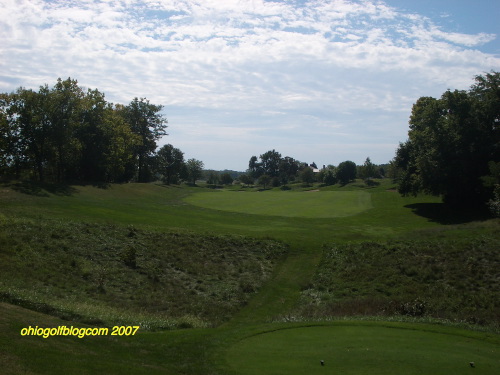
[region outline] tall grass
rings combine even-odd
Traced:
[[[486,225],[478,236],[470,237],[462,235],[469,230],[466,225],[451,230],[453,234],[455,230],[462,232],[461,237],[451,235],[443,231],[431,231],[427,239],[395,240],[384,243],[366,242],[358,244],[330,245],[325,247],[322,259],[310,284],[302,292],[298,314],[310,318],[332,316],[349,316],[368,315],[426,317],[440,318],[452,321],[494,326],[498,328],[500,324],[500,281],[497,276],[500,265],[500,254],[498,247],[500,236],[496,226]],[[418,237],[423,237],[424,232],[419,232]]]
[[[286,246],[275,241],[244,238],[239,236],[203,235],[181,232],[152,232],[132,227],[47,220],[7,219],[0,224],[1,271],[0,296],[3,300],[69,319],[100,324],[140,322],[150,329],[181,327],[199,327],[216,325],[228,319],[247,302],[270,276],[276,263],[286,253]]]

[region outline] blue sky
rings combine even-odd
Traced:
[[[201,159],[207,168],[245,170],[252,155],[259,155],[271,149],[305,162],[321,165],[350,160],[360,164],[369,156],[374,163],[384,163],[392,159],[398,144],[407,138],[408,120],[413,103],[421,96],[439,97],[446,89],[468,89],[477,74],[500,69],[500,2],[495,0],[397,0],[375,1],[325,0],[297,1],[232,0],[121,0],[85,1],[0,0],[0,92],[10,92],[21,86],[35,89],[46,83],[53,86],[58,77],[77,79],[82,87],[100,89],[110,102],[127,104],[135,97],[147,97],[153,104],[162,104],[169,123],[168,134],[159,144],[170,143],[182,150],[187,158]]]

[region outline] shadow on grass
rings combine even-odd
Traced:
[[[488,212],[485,208],[469,208],[459,209],[450,207],[443,203],[417,203],[403,206],[412,210],[415,214],[426,218],[433,222],[448,225],[469,223],[467,222],[485,220],[491,218]]]
[[[47,197],[51,194],[62,196],[70,196],[77,192],[77,190],[69,185],[65,184],[59,184],[43,183],[27,181],[12,183],[10,186],[12,189],[21,193],[41,197]]]

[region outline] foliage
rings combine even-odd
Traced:
[[[214,171],[207,171],[205,175],[206,175],[206,180],[207,184],[211,185],[215,185],[219,184],[220,180],[220,175],[218,172]]]
[[[494,190],[493,198],[488,201],[488,207],[491,213],[494,217],[500,217],[500,185],[496,185],[495,189]]]
[[[367,179],[374,178],[381,178],[379,169],[378,171],[376,165],[372,163],[369,157],[367,157],[363,165],[359,167],[358,168],[357,177],[358,177],[365,180]]]
[[[282,185],[293,181],[297,175],[299,168],[300,163],[293,158],[286,156],[280,161],[279,168],[279,175]]]
[[[258,182],[260,186],[261,184],[265,190],[266,189],[266,185],[267,187],[271,182],[272,181],[271,176],[267,175],[268,174],[263,174],[258,178]]]
[[[300,177],[303,183],[308,184],[310,184],[314,182],[315,180],[315,176],[313,171],[314,170],[309,167],[305,167],[300,173]]]
[[[426,316],[484,324],[500,324],[500,286],[496,271],[500,266],[500,258],[497,249],[499,238],[498,233],[492,232],[477,238],[432,238],[432,233],[427,240],[416,240],[392,241],[384,244],[369,242],[347,245],[332,245],[325,249],[322,260],[310,285],[302,293],[303,313],[310,316],[337,315],[390,315],[399,314],[411,316]]]
[[[337,182],[336,169],[337,168],[329,164],[329,166],[325,168],[320,171],[318,177],[319,181],[323,182],[326,186],[335,185]]]
[[[168,186],[172,183],[178,183],[181,178],[184,177],[185,171],[184,155],[182,151],[169,144],[163,146],[158,150],[157,155],[157,169],[159,173],[163,176],[162,179]]]
[[[275,150],[271,150],[259,156],[261,161],[260,165],[262,170],[264,174],[266,174],[271,177],[277,177],[279,174],[279,170],[281,159],[281,154]]]
[[[194,185],[199,178],[202,177],[203,171],[203,162],[199,160],[192,158],[186,162],[186,168],[188,181],[189,181]]]
[[[400,145],[396,153],[395,164],[403,171],[399,187],[400,193],[404,195],[422,192],[442,196],[444,201],[455,206],[484,202],[491,193],[492,189],[484,188],[480,177],[487,175],[489,161],[500,162],[498,147],[500,140],[500,73],[492,73],[476,77],[476,84],[468,91],[447,91],[438,99],[422,96],[413,106],[410,121],[409,139]]]
[[[243,174],[238,177],[238,179],[242,184],[247,185],[252,185],[254,183],[254,179],[248,174]]]
[[[224,185],[231,185],[233,183],[233,179],[230,174],[226,172],[227,173],[222,173],[220,176],[220,182]]]
[[[2,281],[0,288],[1,299],[27,306],[31,303],[36,308],[35,298],[42,298],[47,302],[39,307],[48,310],[48,306],[59,306],[74,320],[98,319],[105,320],[108,325],[120,323],[119,311],[133,312],[139,315],[145,313],[159,321],[163,318],[179,319],[188,315],[196,316],[207,324],[218,324],[227,319],[245,303],[270,275],[274,265],[286,250],[286,246],[274,241],[255,240],[234,236],[197,235],[190,233],[164,232],[159,233],[138,229],[133,226],[123,227],[111,225],[87,224],[49,220],[37,223],[24,220],[10,220],[0,224],[0,249]],[[81,308],[87,304],[93,304],[115,312],[116,317],[90,316]],[[14,229],[16,233],[15,237],[8,236]]]
[[[339,181],[342,185],[345,185],[356,178],[357,172],[357,168],[355,163],[351,161],[344,161],[339,164],[336,171],[336,176]]]
[[[135,148],[134,156],[136,157],[138,166],[137,171],[138,176],[137,178],[138,182],[147,182],[152,180],[152,173],[150,165],[148,162],[153,155],[156,148],[156,142],[163,136],[168,134],[165,132],[166,126],[166,121],[160,113],[163,108],[161,105],[156,105],[152,104],[145,98],[134,98],[130,104],[124,108],[123,114],[127,123],[129,123],[133,133],[139,137],[140,142]]]
[[[60,80],[51,88],[47,85],[41,86],[38,91],[29,90],[22,87],[10,94],[0,94],[0,173],[35,179],[40,181],[61,182],[75,181],[84,182],[117,182],[128,181],[136,177],[140,181],[147,181],[152,177],[153,159],[157,139],[165,135],[166,121],[160,113],[162,106],[153,105],[146,99],[134,99],[128,106],[114,105],[106,101],[103,93],[89,89],[85,92],[74,79]]]
[[[274,150],[270,150],[260,156],[260,161],[256,156],[252,156],[249,162],[248,175],[255,179],[257,179],[264,174],[276,179],[278,182],[278,186],[292,181],[298,174],[300,167],[300,163],[294,159],[287,156],[282,158],[280,153]]]

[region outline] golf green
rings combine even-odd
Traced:
[[[371,194],[365,191],[327,192],[316,191],[302,192],[278,192],[274,191],[254,192],[217,191],[197,193],[185,198],[185,202],[198,206],[211,209],[251,214],[290,217],[317,218],[330,218],[351,216],[372,208]]]
[[[283,374],[293,375],[298,374],[353,374],[357,375],[368,374],[406,374],[497,374],[500,367],[500,346],[466,336],[420,330],[378,326],[342,326],[320,326],[284,329],[252,336],[239,342],[230,348],[226,354],[227,367],[236,373],[241,375],[250,374],[272,375]]]

